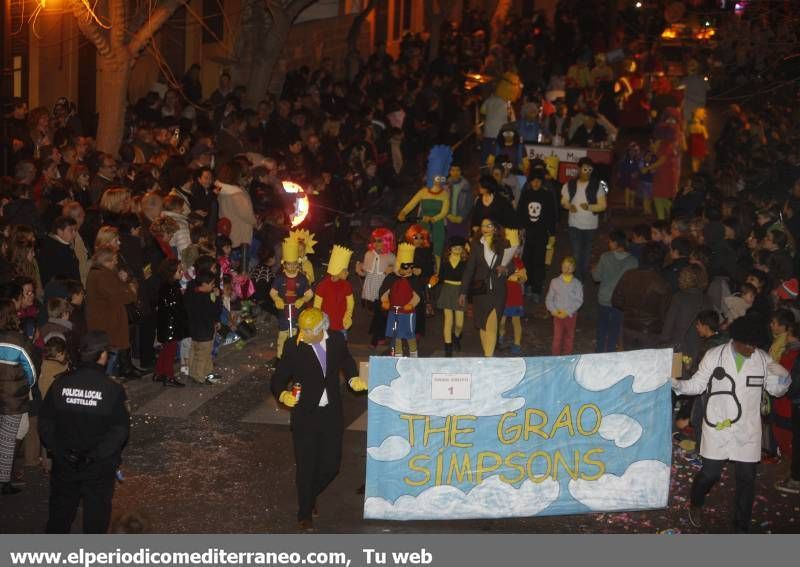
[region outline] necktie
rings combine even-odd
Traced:
[[[322,369],[323,379],[324,379],[326,372],[327,363],[326,358],[326,352],[321,343],[314,343],[312,346]]]

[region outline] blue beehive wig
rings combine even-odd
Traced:
[[[434,183],[434,178],[438,176],[443,176],[447,178],[452,161],[453,154],[451,146],[446,145],[434,145],[429,152],[427,167],[426,178],[428,187],[432,187]]]

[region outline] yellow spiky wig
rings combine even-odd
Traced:
[[[414,259],[414,254],[415,248],[412,244],[406,243],[401,243],[398,247],[397,258],[396,256],[397,265],[413,263]]]
[[[289,262],[297,262],[299,259],[299,246],[297,241],[289,238],[285,238],[282,243],[282,257],[281,261],[284,263]]]
[[[335,276],[341,273],[342,271],[347,269],[352,255],[353,251],[340,245],[334,245],[331,254],[327,269],[327,273]]]
[[[315,235],[306,229],[297,229],[289,232],[289,239],[293,240],[304,245],[306,255],[313,254],[314,252],[313,247],[318,243],[315,239]]]

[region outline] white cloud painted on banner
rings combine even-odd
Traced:
[[[598,432],[603,438],[614,442],[617,447],[624,448],[630,447],[640,439],[643,432],[642,426],[636,419],[624,414],[610,414],[602,416],[602,421]]]
[[[415,497],[407,495],[400,497],[393,503],[378,497],[366,498],[363,516],[368,519],[382,519],[403,520],[426,519],[440,520],[451,519],[520,517],[537,515],[558,499],[560,490],[559,483],[550,478],[538,484],[526,480],[517,488],[502,481],[497,474],[488,478],[466,493],[455,487],[447,485],[435,486],[427,489]]]
[[[411,447],[409,443],[404,437],[398,436],[388,436],[378,447],[369,447],[367,451],[370,457],[379,461],[393,461],[401,459],[405,457],[410,453]]]
[[[472,358],[450,359],[418,359],[402,358],[397,361],[398,377],[389,384],[374,388],[368,396],[371,401],[399,412],[430,416],[471,415],[478,417],[500,415],[506,412],[515,411],[524,406],[526,400],[522,397],[504,398],[503,394],[519,385],[525,375],[526,367],[522,358],[494,358],[488,359]],[[481,375],[480,388],[472,386],[469,400],[433,400],[431,394],[431,377],[433,373]]]
[[[619,353],[609,353],[582,355],[575,368],[575,380],[585,389],[592,391],[600,391],[608,389],[629,376],[633,377],[632,391],[636,393],[650,392],[659,388],[669,380],[672,366],[672,349],[653,349],[631,352],[621,357]]]
[[[594,511],[615,511],[635,509],[662,508],[667,506],[670,474],[670,466],[658,460],[643,460],[631,464],[622,476],[606,474],[594,481],[578,480],[569,480],[569,492],[574,498]]]

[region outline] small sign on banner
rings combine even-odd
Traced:
[[[434,373],[432,376],[432,385],[431,394],[433,400],[467,400],[471,399],[471,386],[472,378],[471,374],[454,374]]]

